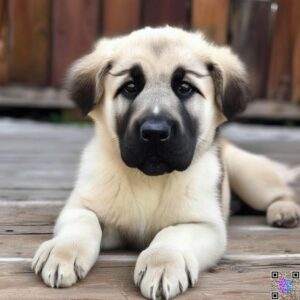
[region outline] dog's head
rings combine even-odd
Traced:
[[[200,33],[190,33],[176,28],[166,27],[164,28],[146,28],[118,38],[100,40],[92,53],[79,60],[71,67],[67,80],[67,84],[72,99],[79,107],[84,114],[89,114],[96,122],[106,130],[112,139],[117,138],[121,156],[126,165],[139,169],[147,175],[158,175],[188,168],[195,156],[212,143],[216,129],[219,125],[245,109],[248,96],[244,68],[238,58],[226,47],[218,47],[207,42]]]

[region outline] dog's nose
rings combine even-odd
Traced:
[[[140,128],[140,139],[145,142],[165,142],[169,140],[171,136],[171,132],[172,126],[167,120],[163,119],[149,119],[145,121],[144,122]]]

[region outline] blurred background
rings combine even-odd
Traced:
[[[203,30],[211,40],[219,44],[230,45],[246,64],[250,75],[251,89],[254,100],[240,119],[253,122],[276,123],[280,122],[296,124],[300,123],[300,0],[122,0],[0,0],[0,116],[25,117],[60,122],[78,120],[79,116],[63,89],[64,75],[71,62],[90,51],[96,39],[102,36],[113,36],[127,33],[133,30],[147,25],[156,26],[168,24],[194,30]]]

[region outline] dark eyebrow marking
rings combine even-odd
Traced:
[[[113,73],[109,72],[110,75],[115,76],[122,76],[128,74],[126,73],[131,73],[133,72],[137,69],[142,69],[140,65],[138,64],[133,64],[132,66],[127,69],[122,70],[116,73]]]
[[[142,67],[138,64],[133,64],[129,69],[123,70],[115,74],[110,74],[113,76],[120,76],[127,73],[130,75],[130,82],[133,82],[138,88],[140,93],[140,91],[142,91],[145,85],[145,77],[143,73]],[[115,99],[120,93],[125,85],[129,83],[128,79],[125,83],[124,81],[123,83],[117,90],[114,96]]]
[[[181,82],[186,74],[189,73],[193,74],[198,77],[200,78],[204,77],[208,77],[211,75],[209,74],[200,74],[192,70],[188,70],[181,66],[179,66],[174,72],[172,76],[171,83],[172,86],[172,82],[179,80]],[[206,98],[200,89],[193,85],[194,90],[199,93],[202,97],[206,99]]]

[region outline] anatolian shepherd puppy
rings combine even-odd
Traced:
[[[76,61],[69,72],[67,81],[71,97],[84,114],[88,114],[95,122],[95,134],[83,153],[77,183],[56,223],[54,237],[40,246],[34,257],[32,267],[36,274],[40,274],[47,285],[58,288],[71,286],[79,279],[84,278],[97,260],[100,249],[116,249],[129,245],[143,250],[137,260],[134,273],[134,282],[144,296],[151,299],[169,299],[185,291],[197,282],[199,272],[215,264],[222,256],[226,248],[226,221],[228,216],[230,193],[229,185],[245,202],[256,209],[267,212],[267,220],[270,225],[292,227],[298,224],[300,211],[283,176],[286,172],[286,168],[261,156],[250,154],[218,138],[218,129],[221,124],[245,109],[248,96],[245,70],[239,59],[226,47],[220,47],[207,42],[201,33],[191,33],[172,27],[141,29],[126,36],[110,39],[100,39],[92,53]]]

